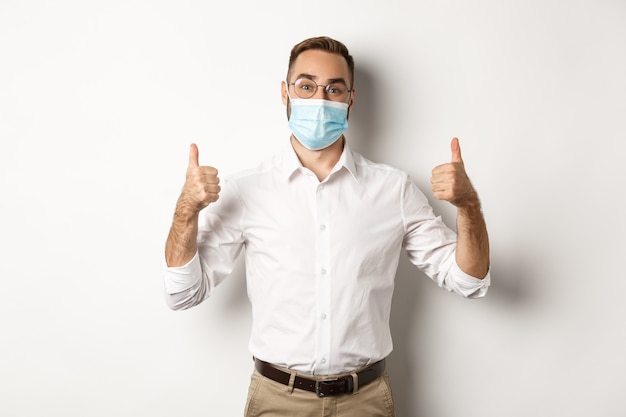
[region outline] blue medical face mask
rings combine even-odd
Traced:
[[[347,103],[330,101],[321,99],[290,99],[291,105],[291,111],[288,124],[290,129],[298,141],[305,147],[310,150],[320,150],[325,148],[337,141],[348,127],[347,116],[349,107]]]

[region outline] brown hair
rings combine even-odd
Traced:
[[[304,51],[317,49],[341,55],[346,61],[348,65],[350,73],[352,85],[354,85],[354,60],[347,48],[344,44],[336,40],[326,36],[322,36],[318,37],[314,37],[306,39],[295,45],[292,49],[290,54],[287,77],[287,80],[289,80],[293,65],[298,56]]]

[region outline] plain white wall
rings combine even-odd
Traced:
[[[396,349],[389,360],[398,416],[456,417],[589,416],[626,416],[626,348],[623,258],[626,253],[625,233],[626,4],[623,0],[440,1],[251,1],[31,1],[1,0],[0,5],[0,410],[1,416],[236,416],[242,414],[252,362],[247,346],[250,319],[242,263],[210,300],[192,310],[172,313],[163,303],[161,268],[164,241],[185,173],[189,142],[199,143],[201,163],[216,165],[224,175],[251,166],[282,147],[289,136],[279,92],[291,46],[306,37],[327,34],[346,43],[357,61],[356,102],[347,136],[353,148],[373,159],[407,170],[429,196],[430,169],[450,158],[449,139],[458,135],[468,171],[482,199],[492,242],[493,286],[485,300],[466,300],[441,290],[402,257],[391,319]],[[453,225],[454,209],[433,200],[434,209]]]

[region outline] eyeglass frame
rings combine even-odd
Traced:
[[[310,78],[306,77],[299,77],[292,83],[286,82],[287,86],[287,92],[289,96],[289,92],[288,90],[289,86],[294,86],[294,90],[297,96],[301,99],[311,99],[317,92],[320,87],[324,87],[324,91],[327,96],[331,99],[331,95],[327,92],[330,85],[336,83],[340,83],[344,85],[348,88],[348,93],[347,97],[349,101],[353,93],[354,89],[349,87],[348,86],[343,79],[337,80],[332,81],[325,85],[318,84]],[[296,83],[300,80],[307,80],[311,82],[316,86],[313,92],[310,97],[306,98],[300,97],[297,92],[295,88]],[[342,100],[337,100],[337,102],[345,102]],[[334,99],[330,101],[335,101]]]

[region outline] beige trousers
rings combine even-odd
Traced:
[[[387,372],[382,376],[363,387],[359,387],[356,393],[320,398],[315,393],[287,386],[260,375],[256,370],[252,374],[244,416],[249,417],[386,417],[394,417],[394,406]]]

